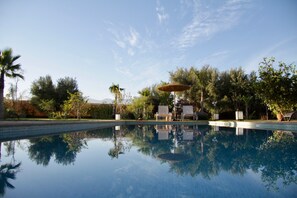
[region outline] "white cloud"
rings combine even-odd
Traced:
[[[118,67],[117,66],[116,71],[125,76],[130,78],[134,76],[133,75],[129,68],[127,67]]]
[[[114,39],[115,43],[121,48],[125,48],[126,46],[125,42],[118,40]]]
[[[246,3],[246,1],[240,0],[229,0],[221,6],[213,10],[209,10],[209,8],[195,1],[193,5],[194,9],[193,17],[191,22],[184,27],[181,34],[174,43],[178,48],[182,49],[194,46],[200,39],[208,39],[212,36],[217,33],[228,29],[236,25],[241,15],[244,10]]]
[[[112,37],[112,41],[120,48],[126,50],[127,54],[131,56],[133,56],[135,53],[135,49],[141,48],[140,47],[140,34],[132,27],[129,28],[129,30],[121,29],[120,29],[113,24],[112,23],[108,23],[109,27],[110,26],[112,27],[107,28],[107,31],[111,33]]]
[[[127,38],[126,38],[131,46],[136,46],[138,42],[139,38],[139,34],[135,29],[131,28],[130,29],[130,36],[129,34]]]
[[[128,51],[127,51],[130,56],[134,56],[135,52],[134,53],[133,49],[129,48]]]
[[[121,48],[124,48],[122,49],[126,48],[126,44],[124,40],[123,40],[121,35],[120,34],[119,32],[118,34],[119,30],[118,32],[116,27],[115,29],[115,25],[111,22],[105,22],[109,27],[107,29],[108,33],[109,31],[113,37],[112,39],[115,43],[115,44]]]
[[[158,19],[160,24],[161,24],[166,20],[169,18],[169,13],[168,15],[165,11],[165,8],[162,6],[161,6],[159,1],[158,0],[156,10]]]

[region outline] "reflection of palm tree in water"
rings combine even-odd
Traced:
[[[118,158],[120,154],[124,154],[125,151],[130,149],[131,145],[130,146],[128,145],[124,142],[118,137],[117,136],[117,131],[115,130],[113,130],[113,137],[114,147],[109,150],[108,155],[112,157],[113,158]],[[124,136],[125,135],[124,133],[122,134],[123,131],[119,131],[120,137]]]
[[[20,145],[19,141],[7,141],[9,142],[5,142],[4,144],[7,155],[5,156],[11,156],[12,158],[12,162],[15,162],[15,155],[14,157],[15,153],[15,147],[17,142],[19,146],[20,146]]]
[[[123,150],[123,145],[119,140],[118,142],[116,132],[114,129],[113,133],[113,137],[114,147],[109,150],[108,155],[112,157],[113,158],[118,158],[120,154],[121,154],[125,153],[121,150]]]
[[[4,164],[0,166],[0,195],[4,195],[5,193],[5,189],[6,187],[11,188],[16,188],[7,180],[9,179],[13,179],[13,181],[16,177],[16,174],[19,170],[21,163],[19,163],[15,165],[11,164]]]
[[[19,167],[20,169],[21,162],[20,162],[16,164],[12,163],[10,163],[4,164],[0,166],[0,194],[2,197],[5,193],[5,188],[7,187],[12,189],[16,188],[7,180],[12,179],[13,181],[16,177],[16,173],[19,172]],[[1,160],[1,150],[2,142],[0,142],[0,162]],[[13,161],[15,161],[14,159],[13,157]]]

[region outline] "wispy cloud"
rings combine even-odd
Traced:
[[[124,42],[120,40],[114,39],[114,42],[121,48],[126,48],[126,46],[125,42]]]
[[[291,50],[287,47],[289,43],[297,40],[297,37],[292,37],[294,38],[287,38],[271,45],[272,46],[268,46],[266,49],[259,51],[255,51],[255,54],[248,60],[245,68],[248,72],[257,70],[259,66],[259,63],[264,60],[262,59],[265,57],[274,57],[278,60],[276,61],[295,61],[296,59],[296,55],[290,56],[291,52]]]
[[[121,29],[120,29],[111,23],[107,24],[110,26],[113,26],[107,29],[111,34],[113,38],[112,39],[117,46],[121,48],[126,50],[127,54],[131,55],[132,57],[135,53],[135,49],[139,48],[140,38],[140,34],[132,27],[129,28],[129,30]]]
[[[197,63],[197,64],[201,65],[208,64],[218,64],[223,61],[227,56],[228,58],[229,52],[230,51],[223,50],[225,51],[221,51],[215,52],[207,56],[206,56],[203,58],[196,61]],[[218,65],[211,65],[215,67]]]
[[[112,51],[114,60],[117,65],[122,63],[123,62],[123,58],[115,51]]]
[[[127,51],[130,56],[134,56],[135,53],[133,49],[131,48],[129,48],[128,51]]]
[[[130,27],[130,32],[128,36],[126,38],[130,45],[132,46],[136,46],[138,42],[139,38],[139,33],[134,29]]]
[[[232,27],[237,24],[244,10],[245,10],[247,1],[245,0],[228,0],[228,1],[216,9],[210,10],[207,6],[203,6],[199,1],[193,1],[193,17],[190,23],[183,28],[181,33],[177,39],[174,43],[178,48],[183,49],[194,46],[200,39],[208,39],[212,36],[217,33],[228,29]]]
[[[122,36],[117,29],[116,30],[115,26],[112,22],[106,21],[105,24],[107,24],[108,27],[107,30],[110,34],[111,32],[112,37],[113,37],[112,39],[115,44],[121,48],[124,48],[122,49],[126,48],[126,44],[124,40],[123,41]]]
[[[130,78],[134,76],[130,69],[127,67],[116,67],[116,71],[125,76]]]
[[[165,12],[165,9],[162,5],[161,7],[160,1],[157,1],[157,5],[156,10],[158,19],[160,24],[161,24],[166,20],[169,18],[169,14]]]
[[[147,58],[145,58],[141,60],[132,60],[131,62],[123,64],[119,67],[116,67],[116,71],[123,79],[127,79],[128,80],[127,84],[131,86],[132,83],[133,85],[133,89],[138,91],[146,87],[159,82],[162,80],[167,80],[168,78],[168,72],[166,71],[162,71],[162,67],[167,63],[158,60]],[[136,95],[138,93],[136,92],[132,94]],[[123,86],[127,86],[124,83]]]

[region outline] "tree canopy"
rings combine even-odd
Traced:
[[[77,82],[75,78],[67,77],[61,78],[57,80],[57,85],[54,84],[50,75],[46,75],[45,77],[41,77],[37,80],[33,82],[31,88],[31,92],[33,96],[31,100],[34,105],[38,106],[44,102],[52,101],[54,111],[58,111],[62,109],[62,105],[64,104],[64,101],[68,100],[70,96],[70,94],[73,94],[79,91]]]
[[[267,118],[268,112],[265,108],[266,104],[272,112],[276,114],[288,111],[296,110],[297,104],[296,96],[297,94],[297,76],[296,67],[293,63],[288,65],[282,62],[279,63],[279,69],[275,69],[273,65],[275,58],[264,58],[264,61],[259,64],[259,77],[255,71],[248,74],[241,67],[237,68],[233,68],[227,71],[221,71],[209,65],[206,65],[200,68],[193,67],[187,68],[178,68],[174,71],[169,72],[171,82],[175,82],[192,86],[189,90],[176,94],[182,97],[184,101],[197,107],[200,111],[210,113],[223,113],[225,119],[234,119],[234,111],[240,110],[245,112],[245,119],[257,118],[258,119],[263,116]],[[158,92],[156,87],[166,83],[162,82],[158,85],[154,85],[145,88],[139,92],[141,100],[134,100],[135,105],[139,107],[140,104],[150,104],[154,105],[153,111],[155,111],[157,105],[161,104],[170,105],[174,101],[170,97],[170,93]]]
[[[278,67],[279,68],[275,68],[274,64],[275,62],[275,58],[265,58],[259,65],[259,76],[257,84],[257,94],[269,108],[272,111],[277,114],[278,113],[282,114],[286,111],[291,111],[297,107],[297,72],[295,64],[287,64],[283,62],[279,62]]]

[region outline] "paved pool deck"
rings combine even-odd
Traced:
[[[256,120],[248,121],[236,121],[232,120],[228,121],[221,120],[217,121],[206,121],[201,120],[197,121],[172,121],[168,122],[164,121],[146,120],[118,120],[120,121],[112,120],[46,120],[28,120],[24,121],[0,121],[0,141],[8,140],[13,139],[21,139],[31,137],[35,137],[45,135],[51,135],[60,134],[64,132],[84,131],[110,127],[121,125],[141,125],[146,124],[150,125],[165,124],[171,124],[180,125],[187,124],[208,125],[222,127],[232,127],[252,129],[273,130],[279,130],[297,132],[297,121],[286,121],[280,122],[272,120],[266,121]]]

